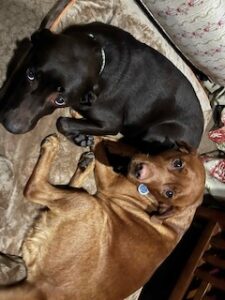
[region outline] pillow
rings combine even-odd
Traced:
[[[217,0],[212,1],[210,0],[159,0],[142,0],[142,1],[169,36],[174,43],[191,62],[204,73],[217,83],[224,86],[225,84],[225,58],[224,54],[225,50],[225,1]]]

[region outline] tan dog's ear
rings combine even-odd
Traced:
[[[119,140],[118,141],[114,140],[105,139],[104,142],[105,146],[108,150],[111,153],[116,155],[116,154],[122,157],[131,157],[138,152],[137,151],[137,150],[131,146],[124,143]]]

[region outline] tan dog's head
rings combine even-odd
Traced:
[[[133,157],[129,167],[128,176],[131,181],[137,183],[144,183],[148,188],[151,195],[153,195],[158,202],[162,213],[169,208],[179,208],[188,206],[200,200],[203,195],[205,179],[205,173],[203,165],[199,157],[196,152],[186,148],[187,147],[182,147],[177,150],[170,150],[156,156],[149,156],[142,154],[137,154]]]

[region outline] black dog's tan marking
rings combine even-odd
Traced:
[[[90,145],[93,141],[91,135],[116,134],[120,132],[124,135],[125,139],[143,151],[148,151],[157,147],[168,148],[174,145],[175,141],[182,141],[195,148],[199,145],[203,127],[203,117],[200,105],[192,86],[182,73],[169,61],[157,51],[138,41],[130,34],[116,27],[100,23],[93,23],[86,25],[76,25],[65,30],[60,34],[54,34],[45,29],[34,34],[31,39],[33,45],[29,54],[7,83],[2,93],[1,121],[7,130],[13,133],[24,133],[32,129],[41,117],[52,112],[57,108],[68,106],[79,112],[85,118],[77,120],[66,118],[59,118],[57,125],[59,131],[82,146]]]

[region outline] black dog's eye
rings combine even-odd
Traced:
[[[61,86],[58,86],[57,88],[57,92],[62,93],[66,90]]]
[[[36,76],[35,72],[33,68],[28,68],[26,72],[26,75],[28,80],[31,81],[35,80]]]
[[[174,196],[174,192],[171,190],[167,190],[164,192],[164,196],[167,198],[172,198]]]
[[[173,166],[174,168],[178,168],[178,169],[183,167],[183,161],[181,159],[177,159],[173,161]]]
[[[66,104],[64,99],[62,95],[59,95],[55,100],[55,104],[58,106],[64,106]]]

